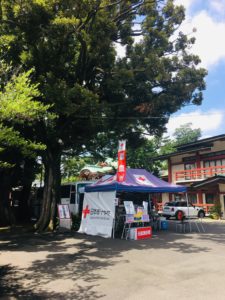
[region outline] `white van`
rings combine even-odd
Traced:
[[[61,204],[68,204],[70,209],[71,213],[75,215],[80,214],[81,214],[83,205],[84,191],[85,186],[88,185],[92,184],[94,181],[78,181],[78,182],[63,184],[61,186]]]

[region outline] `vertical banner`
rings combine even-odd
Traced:
[[[118,165],[117,176],[117,180],[118,182],[122,182],[125,181],[126,175],[126,142],[125,140],[121,140],[120,142],[119,140],[118,157]]]
[[[115,191],[105,191],[102,192],[85,193],[84,198],[81,223],[79,231],[81,233],[85,233],[91,235],[97,235],[109,238],[112,236],[113,222],[115,215],[115,205],[114,201],[115,197]]]

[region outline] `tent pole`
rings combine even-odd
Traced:
[[[148,197],[149,207],[150,213],[152,211],[151,202],[151,194],[149,192]]]
[[[189,205],[187,192],[186,191],[185,196],[187,202],[188,214],[188,220],[189,218]]]
[[[114,213],[113,224],[113,228],[112,237],[114,240],[115,236],[115,227],[116,223],[115,225],[116,213],[116,193],[117,193],[115,190],[114,203]]]

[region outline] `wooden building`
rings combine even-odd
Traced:
[[[157,157],[157,160],[167,160],[168,164],[168,182],[184,185],[188,187],[188,195],[189,201],[196,205],[203,206],[206,212],[217,202],[221,203],[221,207],[224,217],[225,215],[225,134],[199,140],[195,142],[184,144],[177,147],[176,152]],[[178,194],[174,194],[172,195],[167,195],[167,199],[163,199],[163,202],[170,200],[178,199],[183,196]]]

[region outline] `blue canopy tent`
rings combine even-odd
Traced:
[[[118,182],[115,174],[109,177],[105,178],[104,177],[95,183],[85,187],[85,192],[90,193],[90,192],[111,191],[137,192],[158,193],[167,193],[186,192],[187,188],[183,186],[172,184],[158,178],[144,169],[127,169],[126,174],[126,180],[123,182]]]
[[[186,192],[186,187],[173,184],[164,181],[160,179],[143,169],[126,169],[126,180],[123,182],[118,182],[116,175],[104,177],[95,183],[85,186],[85,192],[83,206],[81,226],[80,227],[79,232],[94,235],[99,235],[105,237],[111,237],[112,229],[115,224],[115,201],[117,192],[136,193],[167,193]]]

